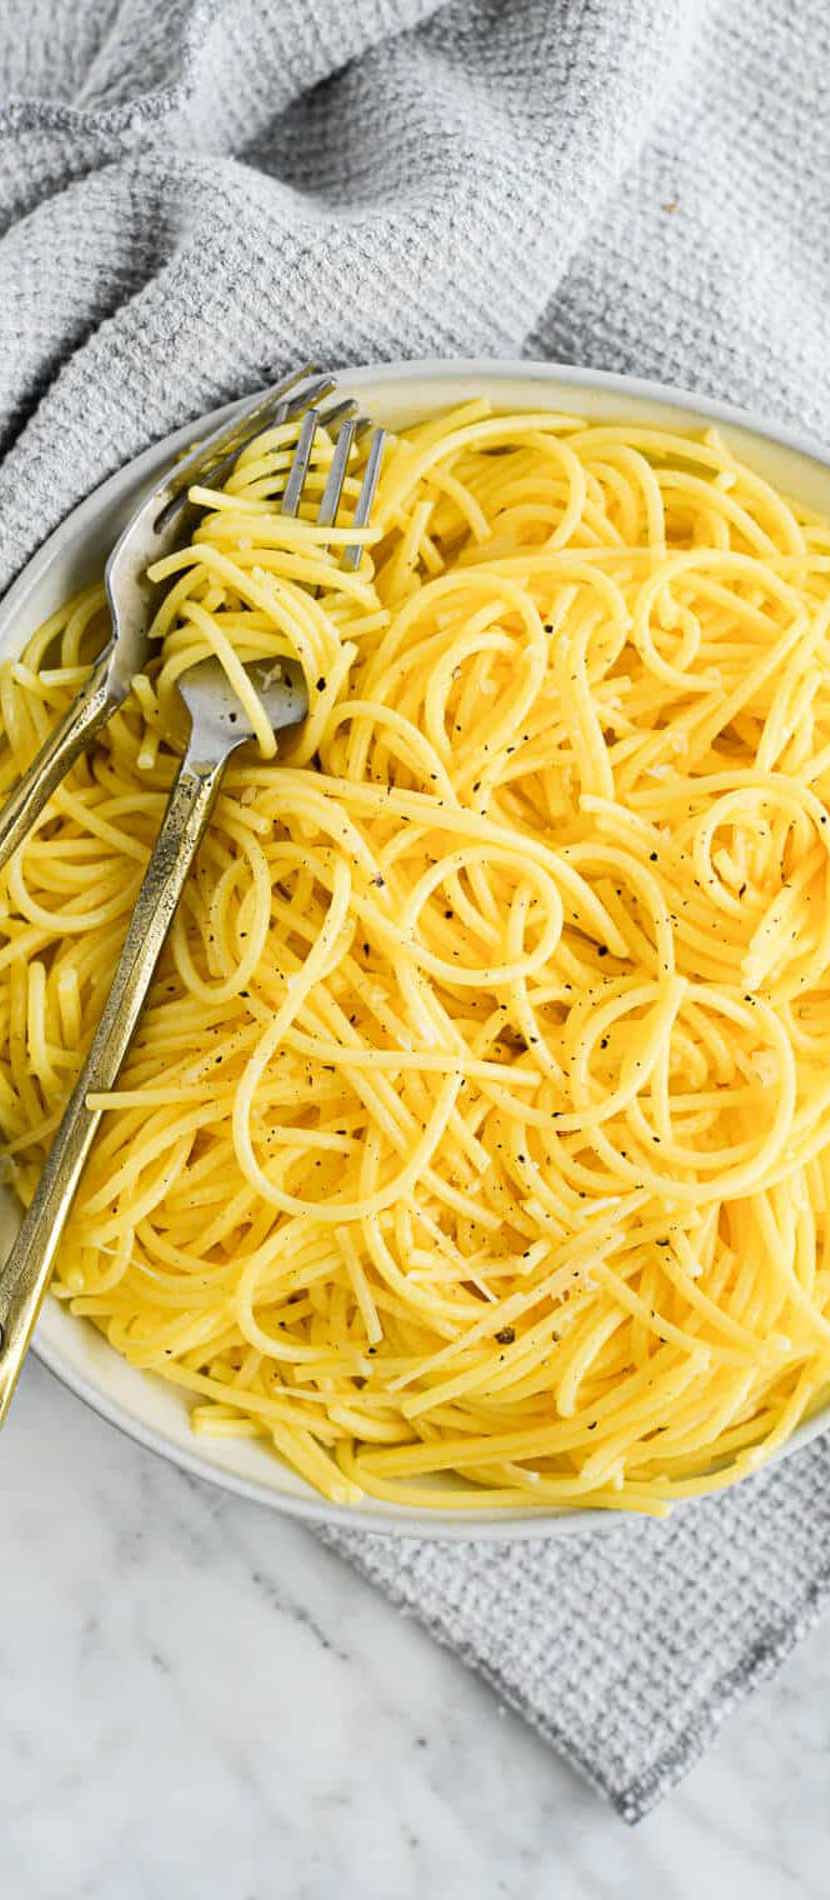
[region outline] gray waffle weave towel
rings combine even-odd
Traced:
[[[0,37],[0,583],[4,583],[69,507],[114,467],[172,427],[309,354],[341,362],[425,354],[526,353],[644,373],[757,405],[830,438],[830,12],[817,0],[454,0],[72,0],[2,0]],[[481,1671],[634,1820],[683,1772],[727,1706],[780,1657],[818,1610],[830,1571],[830,1444],[826,1441],[734,1496],[688,1508],[669,1528],[637,1524],[554,1543],[464,1547],[349,1536],[335,1540],[355,1563]]]

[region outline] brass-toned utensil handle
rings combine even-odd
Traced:
[[[0,869],[28,834],[47,801],[100,728],[111,716],[120,701],[110,682],[110,653],[109,649],[98,659],[82,689],[64,717],[50,734],[33,761],[17,783],[0,811]]]
[[[66,1108],[34,1196],[0,1277],[0,1424],[4,1421],[31,1337],[72,1200],[102,1112],[87,1107],[88,1094],[108,1091],[115,1083],[131,1039],[190,866],[209,819],[229,750],[219,759],[203,763],[194,758],[192,741],[170,795],[167,809],[131,919],[121,957],[90,1051]]]

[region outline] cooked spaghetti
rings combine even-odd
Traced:
[[[28,1201],[106,992],[176,764],[179,673],[212,651],[245,693],[241,662],[295,656],[309,682],[310,716],[273,761],[252,751],[233,762],[117,1091],[99,1100],[106,1113],[61,1249],[54,1290],[133,1363],[183,1388],[197,1433],[259,1437],[331,1500],[370,1496],[428,1506],[599,1506],[655,1512],[756,1469],[820,1400],[830,1373],[830,524],[776,492],[713,431],[691,436],[547,413],[496,415],[476,401],[393,438],[357,575],[336,564],[348,532],[280,518],[276,504],[294,440],[286,425],[246,448],[223,492],[193,491],[204,509],[192,547],[159,566],[158,660],[51,805],[0,881],[0,1118],[19,1196]],[[96,587],[68,604],[2,669],[3,793],[75,692],[102,634],[102,595]],[[321,441],[315,478],[318,493],[332,445]]]

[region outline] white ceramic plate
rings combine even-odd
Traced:
[[[477,1508],[452,1508],[450,1487],[446,1514],[370,1501],[361,1509],[329,1505],[255,1441],[213,1441],[192,1436],[182,1396],[157,1378],[140,1373],[120,1358],[94,1329],[48,1298],[36,1333],[35,1352],[80,1398],[139,1442],[195,1474],[276,1509],[309,1520],[407,1535],[505,1538],[544,1536],[618,1524],[618,1515],[599,1511],[523,1514]],[[739,454],[781,487],[830,515],[830,465],[820,446],[725,405],[643,381],[559,366],[470,360],[451,363],[419,362],[343,373],[342,382],[376,420],[397,427],[480,393],[502,408],[548,406],[567,412],[688,429],[698,419],[717,421]],[[0,654],[20,652],[32,631],[70,595],[101,573],[106,556],[145,488],[190,440],[234,411],[229,405],[168,437],[111,478],[73,512],[32,559],[0,607]],[[828,1424],[826,1410],[799,1428],[781,1456],[805,1444]],[[4,1225],[10,1233],[16,1215],[7,1197]]]

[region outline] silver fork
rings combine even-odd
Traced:
[[[122,1066],[192,861],[205,831],[228,759],[254,732],[218,661],[210,658],[187,669],[177,683],[191,722],[188,743],[132,915],[114,980],[87,1057],[70,1098],[32,1200],[0,1276],[0,1425],[6,1416],[46,1288],[70,1206],[101,1117],[86,1098],[112,1089]],[[173,473],[160,497],[156,490],[130,523],[108,562],[107,583],[117,635],[95,669],[100,682],[81,711],[74,709],[64,724],[61,740],[43,749],[51,791],[130,687],[124,669],[142,665],[152,604],[143,572],[174,523],[179,538],[185,486],[208,467],[216,482],[252,435],[247,432],[228,447],[228,430],[215,436]],[[352,444],[361,427],[347,402],[324,414],[311,407],[303,419],[281,502],[281,512],[297,515],[306,489],[315,435],[320,423],[340,425],[317,516],[319,526],[335,526]],[[270,660],[247,667],[275,733],[299,723],[307,713],[307,693],[300,668],[283,660],[278,677]],[[363,527],[369,520],[382,453],[383,431],[373,432],[352,523]],[[24,831],[49,794],[30,782]],[[285,407],[285,385],[267,398],[271,420]],[[360,561],[360,544],[349,544],[342,559],[353,568]],[[331,385],[315,386],[317,400]],[[102,701],[103,692],[120,696]]]

